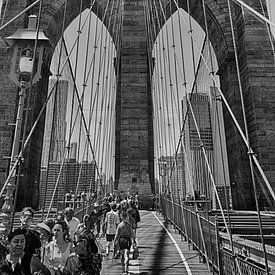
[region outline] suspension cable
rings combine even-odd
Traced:
[[[159,56],[158,58],[159,62],[157,62],[157,72],[159,76],[158,86],[157,87],[159,91],[160,95],[158,96],[159,104],[160,115],[159,118],[159,123],[162,127],[161,126],[160,145],[160,149],[163,155],[162,159],[166,155],[167,157],[167,145],[165,141],[166,139],[165,123],[162,122],[165,121],[164,105],[162,101],[163,97],[163,89],[162,87],[164,86],[163,81],[162,67],[161,44],[160,39],[161,41],[161,33],[159,33],[158,38],[158,40],[156,46],[156,57]],[[157,16],[156,21],[157,21],[159,30],[160,30],[160,23]],[[168,187],[168,183],[165,182],[165,191],[167,192]],[[156,12],[156,4],[154,9],[153,10],[153,6],[151,6],[151,10]]]
[[[161,110],[162,110],[162,115],[164,123],[163,122],[162,133],[162,141],[164,152],[165,155],[168,156],[168,147],[167,142],[168,138],[166,138],[167,134],[169,136],[166,130],[165,129],[165,116],[167,120],[167,116],[165,114],[164,93],[164,89],[166,89],[167,85],[165,76],[163,72],[163,68],[164,66],[162,62],[163,60],[163,54],[162,56],[163,49],[161,49],[161,38],[163,41],[163,37],[162,33],[159,33],[158,40],[158,46],[159,64],[158,71],[160,76],[160,80],[159,87],[161,96],[159,97],[160,105],[158,106],[163,106]],[[161,26],[159,17],[157,11],[156,3],[155,0],[153,1],[154,5],[154,10],[152,6],[152,8],[155,12],[155,14],[158,25],[159,30],[161,29],[160,25]]]
[[[258,12],[250,6],[242,1],[243,0],[231,0],[233,1],[237,4],[242,6],[243,7],[244,7],[254,15],[255,15],[257,19],[258,18],[262,20],[268,24],[274,27],[275,27],[275,23],[268,19],[264,16]]]
[[[40,2],[44,0],[37,0],[31,4],[19,13],[6,23],[0,27],[0,31],[1,31],[16,20],[22,15],[32,8],[34,6]]]
[[[85,57],[84,65],[83,80],[82,86],[81,103],[83,107],[84,102],[85,92],[86,85],[85,80],[87,72],[87,68],[89,52],[90,47],[89,46],[90,39],[91,25],[91,12],[90,10],[89,15],[87,34],[86,46]],[[78,178],[76,186],[75,191],[73,202],[73,208],[75,208],[75,200],[77,197],[78,192],[80,183],[80,180],[84,163],[85,153],[86,148],[87,150],[86,156],[88,153],[88,140],[86,140],[84,144],[84,147],[82,159],[78,175]],[[81,140],[82,134],[82,117],[80,117],[79,130],[78,146],[78,150],[76,159],[79,161],[80,147]],[[75,77],[77,76],[78,64],[79,53],[79,49],[80,39],[79,41],[78,39],[77,44],[75,59],[75,68],[74,73]],[[78,32],[82,33],[81,32],[80,30],[81,26],[82,12],[83,0],[81,0],[80,6],[80,10],[78,28]],[[71,115],[73,115],[73,110],[72,108]],[[70,150],[69,147],[68,145],[68,150]],[[77,119],[77,114],[76,117]],[[88,130],[89,132],[89,127]]]
[[[103,127],[101,136],[103,137],[103,141],[101,141],[102,145],[102,151],[100,147],[99,150],[101,153],[99,160],[99,163],[101,163],[103,168],[103,163],[105,164],[103,174],[105,174],[107,179],[108,177],[106,169],[107,162],[108,161],[103,159],[108,157],[103,154],[105,154],[105,146],[107,141],[106,140],[108,136],[108,132],[109,128],[111,125],[106,123],[107,119],[107,113],[109,110],[107,106],[111,103],[110,102],[111,93],[108,93],[109,78],[108,77],[109,71],[111,70],[110,65],[110,36],[106,36],[108,35],[107,29],[111,28],[110,27],[110,21],[109,21],[107,27],[105,28],[104,55],[104,61],[103,59],[104,64],[103,66],[104,68],[102,76],[103,86],[102,84],[102,89],[101,108],[100,123],[104,125]],[[112,13],[113,11],[114,1],[112,1],[111,12]],[[104,101],[102,100],[106,97],[107,99]],[[107,5],[108,7],[109,5],[109,0]],[[107,59],[107,65],[106,62],[106,57]],[[107,52],[107,48],[108,50],[108,55]],[[106,73],[106,69],[107,67],[107,71]],[[105,110],[104,112],[102,111]],[[106,154],[107,156],[107,151]]]
[[[77,78],[78,65],[79,53],[79,48],[80,40],[78,40],[77,43],[75,58],[74,68],[75,78]],[[82,117],[80,117],[79,128],[79,134],[78,141],[77,154],[76,159],[79,160],[80,148],[82,133],[82,126],[81,128],[82,122]],[[84,79],[86,73],[88,57],[89,49],[88,45],[86,44],[85,60],[84,65]],[[80,31],[82,15],[83,0],[81,0],[80,5],[79,20],[78,27],[78,31]],[[89,14],[89,19],[88,23],[87,34],[88,38],[87,39],[87,43],[89,43],[89,35],[91,28],[91,11]],[[82,89],[81,100],[82,106],[83,104],[85,93],[84,89]],[[77,194],[75,193],[74,200],[75,200]],[[82,169],[82,164],[80,169],[81,171]],[[68,147],[68,150],[70,150],[70,147]],[[75,187],[78,188],[78,185]],[[72,109],[72,113],[73,115],[73,111]]]
[[[231,232],[231,219],[229,209],[228,192],[227,192],[225,176],[225,166],[223,153],[222,148],[223,150],[223,145],[221,133],[220,123],[220,119],[218,113],[217,105],[217,101],[216,99],[215,102],[214,119],[217,118],[218,127],[220,144],[221,148],[221,153],[223,169],[224,180],[224,184],[225,200],[227,212],[228,222],[228,226],[230,233],[230,239],[231,249],[234,256],[235,252],[233,246],[233,241]],[[214,78],[214,69],[212,51],[211,45],[209,37],[209,30],[208,26],[206,9],[205,4],[205,0],[202,0],[202,4],[204,17],[204,22],[206,33],[206,41],[208,45],[209,56],[210,58],[210,63],[211,73]],[[211,91],[209,91],[209,97],[212,109],[213,111],[212,96]],[[213,85],[214,89],[214,93],[215,100],[217,96],[215,88],[215,82],[212,80]],[[216,125],[216,123],[213,124]]]
[[[239,124],[226,99],[223,93],[216,83],[216,79],[211,75],[211,77],[214,81],[215,82],[220,95],[222,98],[223,102],[231,117],[236,126],[237,129],[249,152],[253,152],[252,148],[248,145],[247,140],[244,134],[242,129]],[[266,185],[274,201],[275,201],[275,194],[258,160],[255,154],[252,154],[252,158]],[[205,60],[203,56],[201,54],[203,62],[205,63],[206,67],[209,72],[211,71]],[[172,0],[174,1],[176,5],[178,10],[180,10],[179,6],[177,5],[176,0]],[[184,24],[187,25],[184,18],[182,16]],[[192,35],[190,32],[189,35]]]

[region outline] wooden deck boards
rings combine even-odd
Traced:
[[[138,260],[130,260],[129,273],[131,274],[148,275],[183,275],[187,274],[191,275],[212,274],[208,272],[206,264],[200,262],[199,257],[197,252],[193,250],[189,250],[187,242],[181,241],[180,234],[175,234],[175,230],[170,226],[165,226],[174,239],[182,252],[186,262],[185,264],[172,240],[166,231],[159,222],[158,219],[162,222],[164,222],[162,217],[157,213],[158,220],[154,215],[155,212],[145,211],[141,211],[141,221],[137,233],[137,239],[140,255]],[[102,275],[113,275],[122,274],[122,270],[120,264],[120,259],[111,259],[111,253],[108,259],[104,258],[103,262]],[[105,247],[105,240],[101,239],[101,243],[102,247]],[[189,269],[189,274],[186,268],[187,265]]]

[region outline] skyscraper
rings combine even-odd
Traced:
[[[184,142],[188,160],[187,177],[186,182],[189,184],[186,186],[187,194],[194,196],[194,191],[201,195],[205,195],[208,200],[212,198],[211,186],[211,182],[206,162],[203,153],[201,149],[201,145],[203,144],[212,170],[213,172],[213,146],[212,131],[211,127],[209,99],[207,94],[199,93],[195,93],[191,96],[193,97],[189,96],[189,100],[191,101],[194,118],[192,114],[191,109],[189,109],[188,118],[186,124],[184,135]],[[199,129],[200,137],[197,131],[197,127]]]
[[[185,193],[184,174],[184,160],[183,156],[180,152],[177,156],[163,156],[159,159],[160,169],[160,173],[162,177],[162,192],[164,192],[169,193],[173,195],[173,198],[178,198],[178,195],[182,197]]]
[[[201,196],[205,196],[207,199],[212,200],[212,207],[217,208],[217,202],[211,177],[211,173],[214,178],[215,185],[220,195],[224,197],[224,185],[229,191],[229,181],[227,157],[226,153],[224,127],[221,102],[217,101],[217,94],[215,89],[211,86],[211,101],[207,93],[193,93],[192,98],[189,94],[189,99],[192,106],[194,116],[189,108],[189,110],[184,132],[184,141],[186,156],[185,172],[186,190],[187,194],[194,196],[194,192]],[[185,97],[184,112],[185,114],[187,110],[187,101]],[[203,152],[202,145],[205,150],[205,156]]]
[[[54,88],[56,82],[56,78],[50,78],[49,83],[49,92],[53,89],[55,89],[47,105],[45,127],[42,156],[41,166],[47,167],[49,161],[54,162],[60,162],[63,158],[65,148],[66,124],[67,101],[68,97],[68,90],[69,84],[67,80],[59,80],[57,84]]]

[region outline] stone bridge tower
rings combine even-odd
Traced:
[[[151,79],[148,60],[149,57],[146,27],[146,21],[143,0],[137,0],[133,1],[124,1],[123,6],[123,20],[121,34],[120,77],[120,81],[117,93],[117,110],[116,114],[117,118],[116,133],[116,186],[118,190],[126,191],[128,188],[131,194],[139,193],[140,199],[144,201],[143,204],[150,199],[148,196],[154,192],[154,159],[153,154],[154,150],[153,141],[152,97],[150,83]]]

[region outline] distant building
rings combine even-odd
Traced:
[[[210,176],[204,156],[201,147],[201,139],[202,141],[212,170],[213,172],[213,143],[211,123],[210,112],[209,98],[207,94],[199,93],[193,93],[191,98],[190,94],[189,99],[191,102],[194,115],[196,119],[194,119],[189,108],[188,117],[184,131],[184,138],[185,150],[187,155],[188,167],[186,167],[186,191],[189,196],[194,196],[194,192],[200,195],[204,195],[208,199],[212,199],[212,192]],[[200,133],[200,138],[197,132],[197,126]],[[185,104],[185,110],[187,110],[187,104]]]
[[[161,178],[162,190],[162,192],[170,194],[172,194],[175,199],[183,196],[181,195],[185,193],[184,187],[185,189],[184,178],[184,167],[183,163],[184,159],[182,154],[178,154],[177,157],[173,156],[164,156],[160,157],[159,161]]]
[[[67,105],[69,82],[66,80],[59,80],[57,85],[53,88],[56,82],[56,78],[51,77],[49,81],[49,92],[53,89],[55,89],[47,105],[46,115],[44,136],[41,166],[43,167],[47,167],[49,161],[52,162],[59,162],[63,160],[64,156],[65,145],[66,127],[66,119]]]
[[[226,184],[229,194],[229,184],[228,165],[225,142],[224,126],[221,103],[216,100],[217,99],[215,89],[211,86],[212,100],[211,102],[207,93],[193,93],[192,98],[189,94],[189,99],[191,102],[195,120],[192,115],[190,109],[189,112],[184,131],[184,142],[186,154],[185,175],[186,189],[186,193],[194,197],[194,191],[197,196],[203,196],[207,199],[211,200],[213,209],[217,207],[217,202],[210,173],[202,149],[203,144],[205,151],[209,166],[214,176],[214,181],[221,197],[225,197],[222,186]],[[187,111],[186,97],[183,105],[184,113]],[[199,130],[200,138],[198,134],[197,127]]]
[[[95,162],[91,162],[85,161],[79,163],[74,159],[70,159],[65,161],[62,168],[62,163],[50,162],[48,168],[48,172],[46,168],[42,168],[41,174],[40,187],[40,194],[45,194],[45,199],[41,197],[41,203],[43,203],[40,207],[44,206],[44,201],[46,210],[50,205],[55,188],[56,187],[55,195],[53,199],[52,208],[57,208],[57,201],[64,201],[64,196],[67,192],[71,191],[75,192],[77,186],[78,184],[78,193],[83,191],[88,192],[91,190],[91,192],[95,192]],[[58,184],[56,184],[58,179]]]

